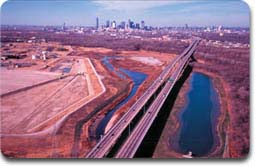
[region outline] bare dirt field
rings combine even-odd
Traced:
[[[38,71],[18,70],[8,70],[4,68],[0,68],[1,82],[0,95],[10,92],[26,87],[31,86],[44,82],[54,79],[58,78],[59,74],[55,73],[51,73]]]
[[[31,60],[31,54],[36,52],[31,45],[25,43],[24,48],[28,49],[28,57],[18,60],[8,60],[14,62],[35,62],[36,64],[29,67],[17,68],[1,68],[1,81],[5,83],[2,84],[1,91],[11,91],[24,88],[26,89],[1,97],[1,132],[2,150],[6,156],[25,157],[81,157],[89,151],[95,143],[95,130],[98,124],[108,111],[125,98],[129,93],[133,83],[129,78],[125,79],[121,79],[113,72],[108,70],[101,60],[105,56],[115,56],[116,52],[110,49],[63,46],[56,43],[52,43],[42,44],[40,51],[49,47],[52,53],[57,54],[57,57],[52,58],[48,58],[44,61],[40,59],[35,60]],[[162,70],[175,56],[171,54],[163,54],[155,52],[143,51],[122,51],[116,54],[121,58],[110,62],[117,68],[121,67],[135,71],[142,72],[148,75],[148,77],[138,90],[136,95],[116,113],[108,128],[116,122],[123,114],[135,101],[159,74]],[[22,48],[22,44],[15,44],[16,51]],[[69,51],[59,51],[58,47]],[[41,84],[39,83],[53,79],[54,80]],[[27,88],[25,88],[31,85],[39,85]]]
[[[1,67],[1,118],[1,134],[22,134],[40,131],[51,126],[67,114],[72,112],[91,99],[101,90],[103,85],[98,85],[98,77],[95,72],[92,64],[90,60],[86,58],[69,58],[64,54],[59,53],[59,51],[54,51],[58,53],[58,56],[55,60],[50,58],[45,61],[39,60],[41,59],[36,60],[36,66],[21,68],[7,68]],[[20,43],[11,45],[13,53],[25,52],[29,55],[28,57],[18,60],[9,60],[9,62],[20,62],[30,61],[29,57],[34,52],[33,47],[27,43],[21,44]],[[52,43],[52,45],[48,44],[40,44],[40,50],[48,48],[54,49],[61,48],[72,50],[71,46],[62,46]],[[46,64],[51,64],[44,68],[42,67]],[[98,90],[99,86],[101,89]]]
[[[141,62],[141,61],[145,59],[145,62],[147,62],[147,64],[155,65],[159,65],[160,62],[164,64],[167,63],[171,62],[176,55],[176,54],[163,53],[151,51],[140,50],[138,51],[122,51],[119,53],[120,55],[129,57],[133,60],[137,60]]]
[[[135,57],[131,57],[130,59],[141,62],[142,63],[143,63],[151,65],[161,65],[162,63],[162,62],[155,58],[151,57],[139,57],[133,56]]]

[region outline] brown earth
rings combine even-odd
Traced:
[[[95,131],[96,127],[105,114],[128,95],[133,85],[131,79],[124,80],[119,78],[116,74],[108,70],[101,62],[101,57],[106,56],[117,55],[123,57],[110,62],[117,68],[121,67],[145,73],[149,76],[139,89],[136,95],[125,105],[117,112],[110,124],[114,124],[135,101],[160,73],[165,65],[171,61],[174,55],[147,51],[117,52],[109,49],[99,48],[90,48],[63,46],[56,43],[42,44],[41,50],[51,47],[58,54],[57,58],[42,60],[33,60],[37,63],[30,67],[28,67],[8,70],[22,72],[22,70],[30,72],[37,71],[48,73],[55,73],[59,78],[61,74],[63,79],[58,79],[51,82],[22,90],[3,97],[1,97],[1,111],[2,117],[1,122],[2,126],[1,135],[1,149],[4,155],[11,157],[41,158],[50,157],[83,157],[95,144]],[[31,55],[36,52],[30,44],[17,43],[14,52],[24,47],[27,51],[28,57],[17,60],[8,60],[15,62],[31,62]],[[154,58],[163,63],[154,65],[141,63],[140,61],[130,59],[130,55],[134,56]],[[70,73],[62,73],[63,67],[71,67]],[[69,51],[64,52],[58,51],[58,48],[65,48]],[[41,78],[39,74],[34,77]],[[15,79],[11,76],[9,80]],[[103,85],[106,89],[101,89]],[[96,77],[95,71],[98,75]]]
[[[167,62],[164,63],[164,65],[157,66],[144,65],[143,63],[140,63],[136,61],[131,60],[127,61],[124,59],[122,60],[115,60],[114,59],[113,64],[118,67],[128,68],[134,71],[136,71],[144,73],[148,75],[147,79],[144,82],[138,89],[136,97],[134,97],[127,102],[124,106],[114,113],[113,117],[110,121],[106,128],[106,131],[110,129],[123,115],[135,102],[143,93],[151,84],[158,76],[161,72],[163,67]],[[170,55],[171,58],[168,59],[170,59],[173,57]]]
[[[159,57],[158,59],[162,60],[164,57],[166,62],[163,61],[164,65],[156,66],[145,65],[142,63],[135,61],[131,60],[127,60],[126,56],[130,54],[135,55],[145,55],[140,52],[132,52],[128,54],[127,55],[128,52],[124,54],[118,53],[118,56],[122,56],[120,58],[112,59],[111,62],[116,69],[120,67],[129,69],[129,70],[141,72],[142,72],[149,75],[148,76],[144,83],[140,86],[135,96],[131,99],[123,106],[117,111],[114,114],[107,126],[106,129],[107,130],[113,126],[117,121],[134,103],[138,97],[142,95],[144,90],[147,88],[158,75],[162,70],[162,68],[167,62],[167,59],[169,63],[172,59],[173,59],[174,55],[168,54],[157,54],[154,52],[146,52],[147,57],[148,56]],[[82,153],[78,154],[84,156],[95,144],[95,131],[97,127],[97,126],[103,118],[106,113],[118,103],[124,99],[128,94],[131,89],[132,84],[130,79],[129,81],[130,82],[127,86],[126,84],[127,87],[123,89],[123,94],[105,108],[87,123],[83,128],[83,133],[82,137],[87,139],[84,139],[79,145]],[[88,135],[84,133],[89,133],[89,137],[90,138],[86,138]],[[88,146],[88,144],[90,148],[81,148]],[[88,142],[92,140],[92,144]]]
[[[1,82],[1,86],[0,93],[1,95],[13,91],[29,86],[30,86],[43,82],[58,78],[59,76],[59,74],[57,73],[53,73],[38,71],[18,70],[8,70],[4,68],[0,68]],[[14,80],[15,78],[15,82]]]
[[[1,87],[8,87],[12,93],[1,96],[1,142],[2,144],[1,149],[5,155],[15,157],[21,157],[19,153],[24,153],[29,155],[22,157],[34,157],[36,152],[30,152],[34,145],[35,144],[23,145],[26,140],[36,141],[37,138],[49,140],[50,135],[55,133],[57,129],[66,118],[70,114],[103,92],[102,85],[99,84],[97,76],[89,59],[85,58],[79,59],[71,59],[63,55],[48,68],[53,68],[56,66],[59,71],[61,66],[64,67],[66,66],[71,67],[71,71],[67,74],[63,74],[62,79],[58,79],[60,74],[55,73],[46,68],[42,70],[42,67],[44,63],[35,66],[12,70],[4,69],[6,75],[1,78]],[[45,80],[44,77],[48,78],[50,76],[55,78],[55,80],[45,83],[39,83]],[[26,146],[31,148],[14,151],[11,150],[21,147],[20,145]],[[38,157],[46,157],[43,155],[39,154]],[[13,84],[7,84],[10,80]],[[52,47],[56,47],[54,42]],[[51,62],[50,58],[47,62]],[[21,60],[26,61],[26,58]],[[25,47],[28,44],[24,44]],[[27,85],[30,88],[26,88]],[[13,156],[12,154],[18,154]],[[39,72],[38,69],[42,71]]]

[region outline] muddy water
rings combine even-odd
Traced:
[[[216,119],[219,113],[219,100],[218,95],[214,86],[211,79],[207,76],[203,74],[194,72],[191,77],[190,90],[186,95],[187,101],[185,108],[181,111],[179,119],[180,119],[181,125],[178,142],[179,150],[182,153],[186,153],[190,151],[197,156],[203,156],[209,153],[212,149],[215,143],[216,132],[215,128],[216,124]]]
[[[132,71],[127,69],[120,68],[118,71],[114,69],[114,67],[109,61],[109,57],[104,57],[102,61],[107,66],[109,70],[115,72],[120,78],[125,79],[126,79],[126,76],[124,74],[131,78],[134,84],[134,85],[129,95],[111,110],[106,115],[101,121],[96,130],[96,135],[97,139],[100,139],[101,135],[103,135],[105,130],[105,128],[115,112],[122,106],[130,100],[135,94],[140,85],[142,84],[147,77],[147,75],[143,73],[139,72]]]

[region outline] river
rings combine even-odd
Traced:
[[[117,74],[120,78],[125,79],[126,79],[126,75],[131,78],[134,84],[134,85],[129,95],[118,104],[110,111],[106,114],[106,115],[101,121],[98,126],[96,130],[96,135],[97,139],[100,139],[100,136],[104,134],[105,128],[115,112],[122,106],[126,103],[136,94],[137,90],[147,77],[147,75],[143,73],[139,72],[132,71],[127,69],[119,68],[119,71],[114,69],[114,67],[109,61],[110,58],[115,58],[113,57],[104,57],[102,61],[106,65],[109,70]]]

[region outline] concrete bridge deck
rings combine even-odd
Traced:
[[[164,82],[168,80],[170,73],[174,72],[172,78],[177,79],[178,74],[181,70],[179,66],[189,59],[189,58],[193,53],[198,43],[197,39],[190,44],[188,48],[185,49],[183,53],[178,56],[174,61],[167,66],[165,68],[161,74],[159,76],[145,92],[136,102],[123,116],[102,138],[95,146],[85,157],[88,158],[102,158],[108,154],[111,149],[115,144],[123,132],[128,126],[140,111],[147,102],[155,93],[160,86],[164,84]],[[168,84],[169,80],[165,86],[169,87],[173,86]],[[165,93],[167,92],[162,92]],[[149,112],[151,111],[146,111]]]
[[[181,75],[184,68],[195,49],[195,47],[193,47],[193,49],[182,59],[180,64],[173,74],[169,79],[160,93],[151,105],[145,114],[139,122],[128,138],[120,149],[115,157],[118,158],[133,158],[135,154],[143,140],[146,134],[150,128],[153,122],[156,118],[159,112],[167,97],[172,90],[175,84]]]

